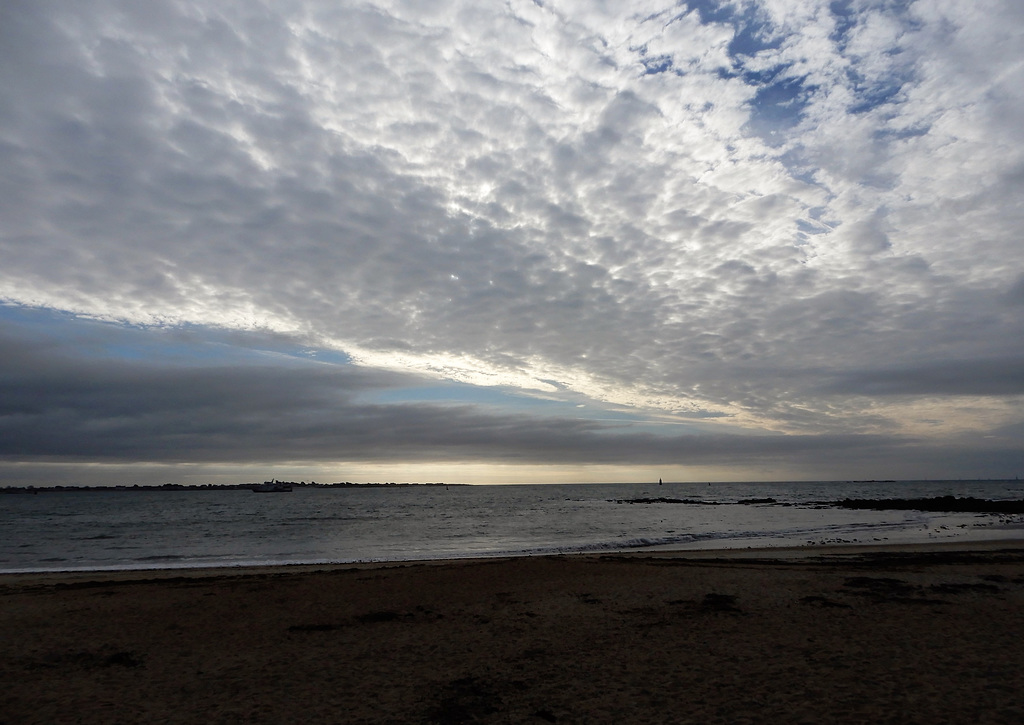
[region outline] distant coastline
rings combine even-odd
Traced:
[[[281,481],[276,479],[271,481],[230,484],[178,484],[170,483],[155,485],[116,485],[112,486],[92,485],[65,485],[17,487],[9,486],[0,488],[0,494],[26,494],[76,492],[132,492],[177,491],[231,490],[253,491],[254,487],[275,486],[284,486],[292,488],[357,488],[372,487],[457,486],[467,484],[448,484],[441,482],[412,483],[408,482],[372,482],[364,483],[342,482],[329,483]]]
[[[322,483],[314,481],[287,481],[275,479],[267,481],[230,484],[181,484],[177,483],[149,484],[88,485],[6,486],[0,487],[0,494],[19,494],[77,492],[138,492],[171,491],[239,490],[268,489],[273,486],[310,489],[343,488],[450,487],[467,487],[475,484],[435,482],[345,482]],[[1017,482],[1020,478],[994,478],[990,479],[946,479],[903,481],[892,479],[877,479],[788,482],[790,483],[871,484],[927,483],[932,484],[963,483],[1004,483]],[[671,500],[667,498],[646,500],[623,500],[619,503],[697,503],[712,504],[717,502],[692,500]],[[851,508],[874,508],[867,503],[874,500],[859,501],[854,498],[846,501],[819,502]],[[774,503],[768,500],[751,499],[741,503]],[[771,486],[780,482],[767,481],[759,482],[749,482]],[[734,482],[720,482],[712,485],[727,485]],[[698,482],[669,482],[673,483],[694,484]],[[902,508],[898,506],[883,506],[883,508]]]

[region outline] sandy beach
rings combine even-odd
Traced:
[[[1024,542],[932,548],[826,549],[545,557],[366,566],[3,575],[0,579],[0,723],[766,723],[1020,723],[1024,717]]]

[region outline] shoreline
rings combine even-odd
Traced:
[[[529,487],[527,492],[492,489],[481,494],[423,490],[423,495],[403,498],[402,514],[391,518],[373,495],[309,491],[272,498],[247,494],[240,499],[231,492],[211,491],[203,503],[182,501],[179,494],[167,494],[168,516],[163,516],[147,494],[126,495],[125,507],[109,507],[105,499],[58,506],[42,501],[19,501],[1,516],[13,531],[0,548],[0,575],[133,570],[143,571],[308,564],[319,565],[571,554],[756,548],[778,550],[792,546],[870,545],[1024,538],[1024,514],[939,513],[927,511],[848,511],[819,502],[837,501],[844,495],[865,495],[870,502],[910,501],[917,505],[952,500],[990,503],[1011,495],[1024,501],[1024,491],[1013,485],[928,488],[925,484],[893,489],[867,487],[848,492],[817,484],[807,489],[795,484],[768,491],[749,484],[689,492],[670,483],[665,501],[695,501],[703,495],[712,499],[693,510],[685,504],[619,505],[616,501],[654,501],[660,489],[610,484],[607,491],[594,485]],[[522,532],[514,522],[540,502],[548,513]],[[68,519],[57,514],[65,508],[82,514]],[[779,500],[774,504],[753,504],[776,499],[762,497],[770,492]],[[502,502],[495,508],[479,507],[492,499]],[[352,515],[356,523],[350,526],[338,518]],[[416,525],[403,528],[406,514]],[[137,527],[139,521],[154,521],[152,526]]]
[[[18,584],[20,580],[32,582],[54,582],[86,580],[101,581],[127,581],[138,579],[149,581],[294,574],[303,574],[431,566],[452,566],[550,558],[639,559],[677,559],[698,562],[756,561],[763,563],[794,561],[843,560],[852,561],[858,557],[882,559],[921,555],[958,554],[988,554],[1007,551],[1024,553],[1024,538],[914,543],[882,543],[860,544],[851,543],[795,546],[694,549],[652,547],[631,549],[550,553],[508,554],[446,558],[343,562],[250,564],[116,569],[79,569],[0,572],[0,587]]]
[[[10,723],[287,722],[332,723],[707,723],[1020,722],[1024,715],[1018,694],[1024,689],[1024,541],[905,546],[611,553],[362,564],[0,575],[0,677],[11,685],[0,696],[0,711]]]

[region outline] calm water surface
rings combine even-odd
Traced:
[[[290,493],[255,494],[248,490],[66,492],[0,496],[0,568],[1,572],[88,569],[172,568],[262,564],[391,561],[668,547],[692,549],[843,543],[909,543],[950,540],[984,540],[1024,537],[1024,517],[986,514],[940,514],[909,511],[854,511],[819,505],[844,498],[911,498],[950,495],[1002,500],[1024,498],[1024,483],[1019,481],[981,482],[653,484],[591,484],[498,486],[383,486],[327,489],[297,488]],[[621,501],[646,497],[700,500],[702,504],[626,503]],[[776,504],[743,503],[751,498],[775,498]]]

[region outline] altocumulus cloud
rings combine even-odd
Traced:
[[[601,4],[585,2],[122,2],[91,0],[55,5],[15,1],[3,6],[0,42],[0,299],[12,307],[47,309],[150,331],[156,349],[167,343],[159,331],[186,327],[228,351],[274,338],[339,356],[337,365],[301,364],[288,355],[177,364],[87,351],[100,326],[58,340],[23,330],[5,336],[4,456],[7,460],[214,461],[269,460],[452,460],[733,465],[738,461],[782,461],[774,472],[856,475],[858,456],[900,465],[908,475],[1015,474],[1024,466],[1021,439],[1024,354],[1024,207],[1024,8],[1016,2],[754,0]],[[458,406],[399,400],[423,376],[504,391],[510,406],[465,401]],[[646,422],[634,430],[565,412],[577,403]],[[566,402],[558,414],[539,414],[523,397]]]

